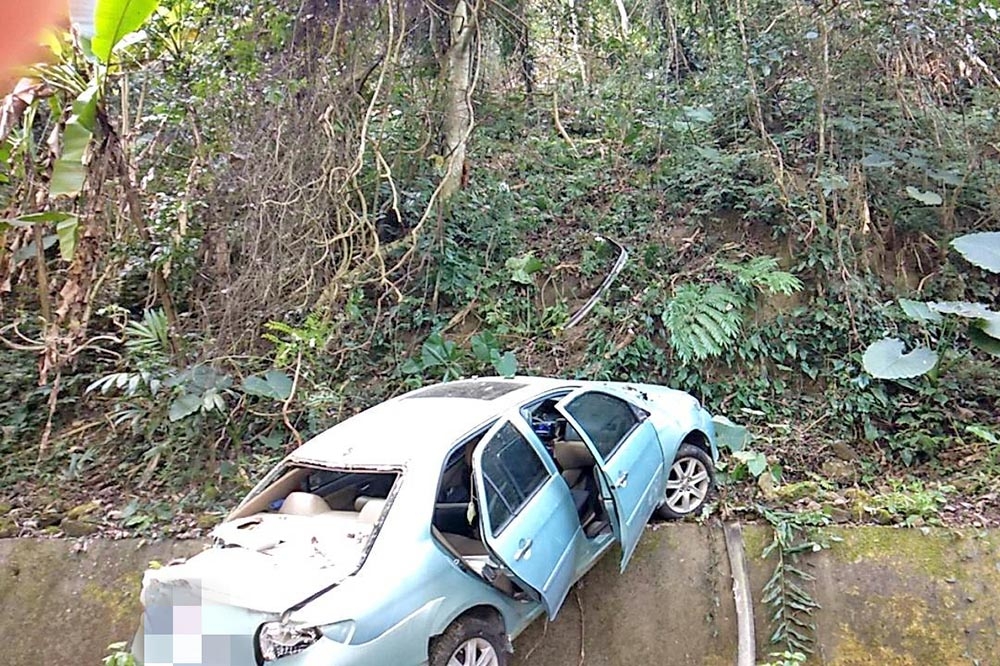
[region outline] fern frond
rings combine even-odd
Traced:
[[[765,255],[757,257],[743,263],[718,262],[718,267],[731,274],[740,285],[750,289],[757,289],[765,293],[790,295],[802,289],[802,283],[797,277],[790,273],[779,269],[778,260],[772,256]]]
[[[741,331],[743,320],[742,312],[747,303],[741,295],[726,287],[719,285],[710,286],[687,284],[678,288],[662,313],[661,318],[669,332],[671,345],[682,361],[701,360],[721,354],[730,348]]]
[[[125,345],[130,351],[148,355],[168,353],[170,349],[169,336],[169,325],[165,314],[162,309],[149,309],[144,312],[142,321],[129,321],[125,327]]]

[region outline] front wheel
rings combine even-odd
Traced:
[[[665,502],[658,509],[659,515],[666,519],[679,519],[696,513],[705,505],[714,487],[714,466],[711,458],[705,451],[694,445],[685,443],[679,449],[669,472],[666,490]]]
[[[460,618],[453,623],[438,637],[431,643],[429,666],[508,666],[510,654],[507,649],[507,641],[498,622],[471,616]]]

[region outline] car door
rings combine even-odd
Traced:
[[[608,512],[612,527],[622,549],[621,571],[625,569],[651,515],[664,496],[666,480],[662,450],[654,427],[648,420],[648,413],[630,401],[610,390],[580,389],[564,397],[556,407],[591,450],[611,497],[613,510]]]
[[[584,537],[569,490],[558,474],[554,462],[520,415],[514,414],[501,420],[488,431],[473,454],[473,472],[483,541],[492,553],[529,593],[533,590],[551,618],[555,617],[574,581],[576,555]]]

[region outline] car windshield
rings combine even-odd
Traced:
[[[400,472],[350,469],[331,469],[291,463],[275,469],[212,534],[225,546],[245,548],[283,559],[310,560],[323,564],[359,568],[376,537],[394,487],[400,477]]]

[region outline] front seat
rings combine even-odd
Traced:
[[[554,448],[554,456],[561,469],[561,475],[569,487],[574,504],[582,524],[591,518],[592,472],[595,461],[589,449],[581,439],[573,441],[564,440],[556,442]],[[566,437],[577,434],[567,427]]]

